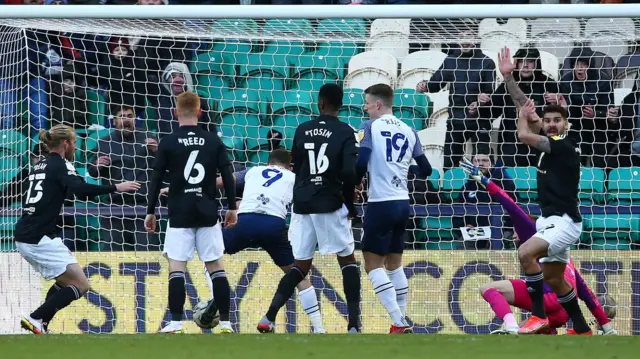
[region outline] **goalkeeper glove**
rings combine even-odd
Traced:
[[[490,182],[490,179],[485,176],[480,170],[478,166],[476,166],[470,161],[466,158],[463,158],[459,164],[460,168],[479,184],[486,188]]]
[[[615,330],[611,324],[612,323],[608,323],[602,326],[598,326],[597,331],[597,335],[617,335],[617,331]]]

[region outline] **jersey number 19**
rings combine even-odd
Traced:
[[[407,152],[409,146],[409,142],[404,134],[398,133],[393,134],[389,131],[381,131],[381,135],[386,138],[386,162],[393,162],[393,151],[400,151],[399,155],[395,161],[397,162],[401,162]],[[401,144],[397,144],[402,140]]]
[[[329,166],[329,158],[325,154],[328,144],[324,143],[321,145],[317,155],[316,156],[315,149],[315,143],[304,143],[304,147],[308,152],[309,166],[309,170],[310,174],[314,175],[318,174],[322,174],[328,170]]]

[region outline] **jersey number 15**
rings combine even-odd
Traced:
[[[398,133],[393,134],[389,131],[381,131],[381,135],[386,138],[386,161],[390,162],[394,161],[393,156],[393,151],[401,151],[397,157],[396,162],[401,162],[406,154],[409,146],[409,142],[404,134]]]

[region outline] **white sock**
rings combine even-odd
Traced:
[[[508,313],[504,316],[503,321],[504,323],[506,328],[519,328],[519,325],[518,325],[514,315],[513,313]]]
[[[387,272],[390,280],[394,287],[396,292],[396,297],[398,305],[401,311],[403,316],[406,316],[406,312],[408,292],[408,281],[402,266],[395,270]]]
[[[378,298],[389,314],[395,326],[404,326],[404,318],[397,302],[395,289],[393,285],[390,281],[385,269],[381,268],[377,268],[368,273],[373,288]]]
[[[314,332],[324,331],[322,316],[316,294],[313,286],[302,291],[299,291],[298,296],[304,310],[308,315],[312,325]]]

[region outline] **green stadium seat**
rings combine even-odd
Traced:
[[[248,129],[247,133],[246,142],[246,150],[256,150],[268,146],[268,134],[271,128],[266,126],[262,126],[258,128],[252,128]]]
[[[605,187],[605,180],[606,176],[604,170],[600,168],[587,167],[583,167],[580,169],[579,196],[580,201],[587,204],[594,203],[601,203],[604,201]]]
[[[272,40],[267,43],[263,52],[266,54],[276,54],[285,55],[291,57],[299,56],[307,52],[307,48],[304,42],[299,40]]]
[[[227,92],[225,92],[220,99],[216,107],[222,116],[235,113],[266,114],[266,105],[261,98],[261,94],[258,90],[250,89],[237,89]]]
[[[22,169],[21,163],[20,156],[4,152],[0,154],[0,182],[3,184],[0,187],[3,187],[15,177]]]
[[[592,249],[630,249],[631,243],[637,243],[640,238],[640,218],[635,215],[613,214],[604,214],[602,215],[585,216],[583,219],[583,231],[590,235]]]
[[[247,167],[251,167],[261,165],[265,165],[268,163],[269,153],[268,151],[264,151],[260,150],[262,151],[248,151],[247,162],[248,162]]]
[[[269,19],[262,28],[263,36],[278,36],[285,35],[288,37],[302,37],[311,38],[313,35],[313,25],[309,20],[305,19]]]
[[[98,125],[105,126],[106,118],[108,112],[107,109],[107,102],[104,96],[100,95],[97,91],[93,90],[86,90],[86,96],[87,112],[89,113],[88,122],[89,125]]]
[[[509,177],[513,179],[516,189],[516,194],[520,202],[529,202],[537,200],[537,184],[536,179],[537,175],[535,167],[516,167],[512,168],[506,168],[506,172]]]
[[[621,168],[613,169],[609,174],[607,194],[607,200],[611,202],[615,202],[619,204],[635,204],[640,202],[640,167],[630,167],[626,168]]]
[[[346,68],[350,59],[354,56],[362,52],[363,52],[363,47],[357,43],[352,41],[339,41],[333,40],[331,41],[323,42],[318,45],[314,52],[315,55],[329,57],[337,59],[341,63],[343,68]]]
[[[416,92],[414,89],[396,89],[394,95],[394,99],[393,114],[408,125],[418,131],[424,129],[425,125],[429,118],[429,111],[430,103],[428,95]]]
[[[244,143],[245,141],[246,130],[243,130],[237,126],[233,125],[223,124],[216,125],[218,134],[222,141],[228,149],[234,152],[239,152],[244,151],[245,147]]]
[[[444,173],[443,180],[442,190],[445,191],[445,196],[446,196],[452,199],[456,199],[459,197],[461,189],[463,188],[465,184],[468,180],[468,175],[460,168],[453,168],[448,170]]]
[[[235,71],[234,71],[231,59],[218,52],[212,51],[211,52],[203,53],[197,56],[191,64],[190,67],[191,74],[204,75],[216,75],[224,78],[227,76],[233,76]]]
[[[367,38],[367,22],[363,19],[324,19],[319,22],[316,31],[316,35],[319,37],[323,37],[338,34],[345,34],[355,38]]]
[[[433,185],[436,190],[439,190],[440,188],[440,180],[441,178],[440,171],[434,169],[428,179]]]
[[[99,140],[111,134],[115,130],[111,129],[99,129],[91,131],[85,141],[85,149],[86,153],[85,153],[87,160],[91,156],[95,156],[99,144]]]
[[[293,90],[284,92],[274,93],[272,105],[272,128],[283,134],[283,142],[286,149],[291,149],[294,135],[298,125],[311,119],[314,114],[318,114],[317,106],[310,92],[297,91]]]
[[[283,91],[290,72],[290,66],[288,63],[288,55],[283,54],[264,53],[250,54],[245,62],[238,63],[237,87],[251,89],[257,89],[263,91]]]
[[[229,87],[226,80],[224,78],[217,75],[197,75],[196,78],[196,83],[194,86],[195,90],[200,96],[208,101],[216,101],[222,98],[224,93],[229,92]]]
[[[12,130],[5,129],[0,131],[0,150],[12,154],[19,156],[26,156],[29,149],[29,138],[25,136],[20,132]]]
[[[337,83],[344,78],[344,67],[339,58],[319,55],[311,53],[289,58],[290,63],[293,67],[291,87],[306,91],[317,91],[322,84],[328,82]]]
[[[368,115],[364,112],[364,106],[365,102],[364,91],[360,89],[345,89],[343,97],[343,105],[340,110],[339,115],[340,120],[349,124],[357,130],[359,129],[361,123],[369,119]]]
[[[250,38],[254,34],[256,38],[260,31],[258,23],[250,19],[221,19],[216,21],[212,24],[211,31],[214,38],[219,36],[221,38],[215,41],[213,48],[214,51],[218,51],[235,59],[238,56],[249,54],[252,50],[252,42],[247,39],[235,40],[229,39],[237,36],[237,34],[242,34]]]

